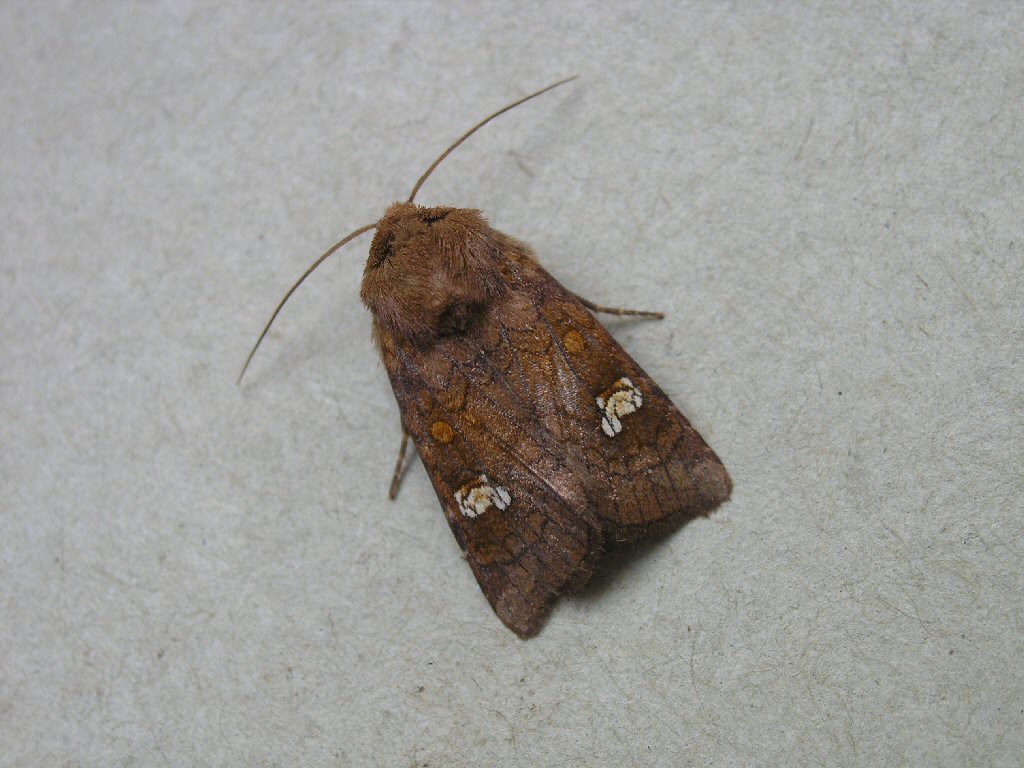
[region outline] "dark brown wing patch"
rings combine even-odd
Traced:
[[[384,339],[381,353],[404,418],[450,524],[485,595],[502,621],[523,638],[537,633],[555,598],[586,583],[608,542],[632,540],[669,529],[694,516],[707,513],[727,497],[732,484],[718,458],[649,376],[629,357],[583,305],[538,265],[525,247],[508,238],[503,271],[508,290],[494,302],[473,333],[446,336],[425,349]]]
[[[510,249],[513,277],[519,288],[505,304],[496,308],[494,322],[508,328],[516,317],[532,316],[529,326],[548,343],[544,353],[523,352],[532,358],[517,368],[528,371],[525,385],[558,400],[544,408],[545,424],[569,451],[577,454],[594,488],[595,512],[614,540],[630,540],[671,528],[695,516],[708,513],[728,497],[732,482],[717,456],[663,392],[598,322],[594,315],[514,242]]]
[[[446,354],[437,354],[437,346],[427,355],[409,349],[384,356],[395,391],[418,392],[414,397],[399,398],[404,422],[414,440],[451,527],[483,591],[501,620],[520,636],[532,636],[539,629],[555,598],[587,580],[603,548],[602,529],[588,509],[588,499],[578,465],[558,452],[545,431],[529,421],[530,413],[497,371],[478,358],[481,351],[468,342],[454,340],[444,343]]]

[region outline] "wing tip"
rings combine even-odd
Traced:
[[[495,613],[505,626],[523,640],[535,637],[543,628],[553,609],[555,602],[562,596],[578,592],[593,576],[597,560],[606,547],[593,547],[584,567],[580,568],[571,583],[562,584],[548,590],[539,601],[534,594],[532,600],[515,590],[507,590],[491,604]],[[638,526],[632,531],[633,535],[615,542],[634,541],[666,534],[695,517],[708,516],[730,497],[733,486],[731,477],[718,457],[713,454],[692,468],[693,488],[697,493],[697,498],[677,515],[670,516],[658,525]]]
[[[730,497],[733,487],[733,483],[731,477],[718,457],[713,454],[692,470],[695,486],[699,489],[702,501],[702,509],[697,513],[707,516]]]
[[[507,593],[496,601],[494,608],[495,613],[505,626],[512,631],[521,639],[526,640],[535,636],[540,632],[552,610],[555,601],[558,595],[555,593],[549,594],[545,600],[531,605],[520,599],[516,600],[517,595]]]

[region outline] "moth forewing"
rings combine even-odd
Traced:
[[[387,242],[388,260],[370,258],[364,283],[384,361],[402,416],[457,537],[485,595],[502,621],[523,638],[536,634],[556,597],[584,585],[607,546],[661,532],[709,511],[728,496],[731,482],[717,457],[653,381],[601,326],[591,312],[544,269],[525,245],[489,227],[479,213],[454,209],[440,222],[428,223],[434,209],[394,205],[379,225],[371,251]],[[392,293],[379,271],[395,276],[400,284]],[[466,320],[452,327],[441,320],[454,315]]]
[[[707,514],[730,495],[731,481],[719,459],[658,386],[603,328],[591,312],[660,317],[660,313],[598,306],[569,292],[542,267],[528,246],[490,227],[480,211],[449,206],[418,206],[413,201],[424,180],[451,151],[496,116],[573,78],[568,78],[519,100],[480,121],[443,152],[417,181],[407,201],[390,206],[379,221],[356,230],[319,257],[284,295],[248,356],[242,375],[281,308],[306,277],[340,246],[366,231],[375,230],[361,284],[360,297],[373,315],[373,333],[401,413],[404,440],[389,494],[396,490],[408,435],[412,438],[455,535],[485,595],[501,620],[523,638],[537,633],[556,598],[584,585],[608,546],[664,532],[697,515]]]

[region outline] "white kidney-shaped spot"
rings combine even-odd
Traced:
[[[480,474],[477,479],[461,487],[454,495],[457,504],[464,517],[475,518],[483,514],[493,507],[501,511],[505,510],[511,502],[511,497],[507,490],[500,486],[492,485],[486,475]]]
[[[622,431],[622,418],[633,413],[643,405],[643,397],[641,392],[628,377],[620,377],[611,387],[596,398],[596,402],[601,412],[601,428],[609,437],[613,437]]]

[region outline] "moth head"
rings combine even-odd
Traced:
[[[450,145],[417,180],[406,203],[393,204],[378,223],[357,228],[332,246],[317,259],[288,290],[271,315],[249,353],[238,377],[239,384],[254,355],[287,301],[307,277],[327,258],[348,242],[372,229],[376,229],[361,288],[361,298],[375,315],[374,332],[379,343],[385,332],[398,339],[405,338],[425,345],[443,336],[467,332],[484,315],[502,286],[497,254],[502,250],[497,242],[500,236],[491,229],[478,211],[445,207],[418,207],[412,202],[425,181],[445,158],[478,130],[498,116],[571,80],[574,76],[554,83],[491,113]]]
[[[469,331],[484,313],[500,291],[502,285],[498,263],[500,251],[496,235],[479,211],[444,206],[428,207],[407,203],[396,203],[389,207],[377,225],[364,272],[360,296],[383,329],[398,337],[419,344],[426,344],[445,336]]]

